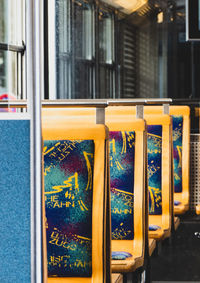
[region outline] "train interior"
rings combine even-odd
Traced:
[[[69,283],[200,282],[200,95],[200,0],[194,0],[26,0],[0,0],[0,195],[0,283]]]

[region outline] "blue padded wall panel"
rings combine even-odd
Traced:
[[[26,120],[0,120],[0,283],[27,283],[31,282],[31,271],[30,267],[31,261],[30,228],[30,146],[30,121]]]
[[[45,191],[45,202],[47,222],[47,242],[48,274],[49,277],[90,277],[92,274],[92,208],[93,186],[93,170],[94,140],[76,140],[72,141],[68,140],[64,140],[52,141],[44,141],[44,169]]]
[[[179,193],[183,192],[182,191],[182,142],[183,122],[183,116],[177,116],[173,115],[172,117],[173,123],[173,156],[174,176],[174,192]]]
[[[110,177],[111,199],[111,212],[112,234],[112,240],[132,240],[134,237],[134,216],[133,218],[134,210],[134,170],[135,148],[135,132],[131,131],[130,132],[124,131],[110,131],[109,135],[110,147]]]
[[[162,159],[162,126],[160,125],[148,125],[147,130],[148,136],[147,134],[147,139],[148,161],[148,179],[149,199],[149,214],[154,215],[158,215],[162,214]]]

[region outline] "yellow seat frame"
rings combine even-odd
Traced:
[[[60,108],[62,109],[43,109],[43,115],[47,116],[50,119],[56,122],[57,118],[56,116],[62,116],[63,119],[68,119],[68,121],[70,116],[70,124],[83,123],[90,124],[94,124],[95,122],[95,113],[96,115],[95,109],[90,108],[72,109],[66,109]],[[140,256],[135,264],[135,262],[134,258],[132,258],[132,262],[127,262],[128,266],[124,265],[124,260],[122,263],[122,271],[125,272],[124,270],[128,271],[127,272],[131,270],[132,271],[141,266],[141,261]],[[117,115],[114,115],[117,113],[112,113],[112,114],[109,118],[110,123],[114,122],[123,122],[121,118]],[[149,241],[149,253],[151,254],[155,248],[156,244],[151,238]],[[135,118],[131,114],[131,121],[135,122]],[[109,108],[106,109],[106,112],[109,116]],[[126,117],[124,121],[125,123],[127,122]],[[144,224],[148,226],[148,223]],[[121,272],[117,270],[116,272]],[[123,125],[124,127],[124,122]]]
[[[112,251],[123,251],[131,253],[132,257],[128,258],[125,260],[112,260],[112,272],[121,273],[128,272],[132,272],[144,265],[145,243],[145,163],[146,159],[145,154],[145,146],[146,142],[144,137],[146,130],[146,126],[144,120],[138,119],[130,123],[117,122],[113,121],[112,117],[106,114],[106,124],[110,131],[134,131],[136,136],[135,141],[135,155],[134,178],[134,240],[112,240]]]
[[[48,283],[88,283],[95,282],[99,283],[106,282],[107,279],[110,280],[110,266],[106,262],[106,240],[107,229],[106,224],[106,215],[107,207],[106,209],[107,191],[107,175],[106,164],[107,160],[106,143],[108,140],[108,129],[103,125],[80,125],[80,123],[77,125],[68,123],[71,119],[63,119],[63,116],[58,116],[55,110],[55,116],[47,115],[43,111],[42,128],[43,140],[94,140],[95,147],[94,160],[93,190],[93,200],[92,223],[92,277],[88,278],[76,278],[70,277],[62,278],[58,277],[52,278],[48,278]]]
[[[149,239],[149,256],[151,256],[156,248],[156,240],[154,239]]]

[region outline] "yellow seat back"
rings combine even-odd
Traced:
[[[46,188],[45,187],[46,207],[46,212],[48,207],[53,208],[47,216],[48,227],[55,229],[48,234],[51,235],[47,239],[47,246],[54,245],[56,254],[48,254],[48,266],[50,272],[56,265],[56,272],[52,276],[48,278],[48,282],[102,282],[109,280],[110,274],[110,266],[106,264],[107,253],[110,252],[106,248],[106,217],[107,181],[106,158],[106,145],[108,138],[108,132],[106,127],[102,125],[92,125],[88,126],[70,121],[69,116],[65,119],[61,116],[57,115],[57,111],[50,113],[55,115],[45,115],[45,111],[43,111],[42,132],[45,146],[44,157],[44,164],[47,162],[44,179]],[[67,218],[68,227],[71,226],[71,231],[60,231],[60,222]],[[90,209],[92,215],[87,218],[88,221],[84,229],[83,220],[85,212],[88,215]],[[94,152],[87,152],[84,143],[88,143]],[[87,170],[87,174],[81,174],[80,167],[84,165]],[[89,194],[90,201],[88,204],[84,195],[89,193],[90,189],[93,192]],[[78,246],[83,245],[83,250],[79,249],[78,259],[75,251]],[[63,176],[64,172],[67,175],[63,177],[64,182],[60,183],[58,176]],[[62,276],[63,272],[59,269],[68,269],[69,273]],[[80,277],[79,270],[86,270],[83,277]],[[86,255],[88,247],[91,247],[91,256]],[[91,239],[85,236],[91,228]],[[60,194],[63,194],[64,201],[60,202]],[[86,185],[81,190],[81,182]],[[63,162],[66,158],[71,164]],[[47,179],[49,172],[51,172],[51,178]],[[80,236],[75,232],[81,231]],[[57,163],[60,167],[60,173],[58,169]],[[82,159],[79,157],[82,152]],[[55,216],[60,220],[56,221]],[[77,277],[72,275],[77,273]],[[69,216],[71,211],[72,218]],[[73,156],[75,149],[77,149]],[[93,160],[93,166],[91,165]]]
[[[145,218],[145,168],[146,156],[145,152],[146,142],[145,138],[146,126],[144,120],[140,119],[135,119],[131,122],[127,121],[126,123],[118,121],[118,117],[116,114],[116,121],[113,115],[109,115],[106,108],[106,125],[108,126],[110,134],[110,168],[113,172],[111,175],[111,200],[111,208],[112,214],[111,222],[114,222],[114,217],[116,223],[112,230],[112,251],[125,252],[131,253],[135,261],[134,269],[138,268],[143,265],[144,261],[145,247],[145,225],[147,225]],[[116,272],[125,272],[130,271],[123,261],[114,260],[112,263],[112,270]],[[128,167],[132,163],[133,172],[129,177],[125,172],[130,171]],[[125,214],[131,211],[133,212],[132,219]],[[131,177],[135,181],[133,182],[127,180]],[[126,158],[130,158],[127,166]],[[120,187],[120,185],[125,185],[127,188]],[[121,143],[118,142],[119,136],[121,139]],[[130,231],[134,234],[132,238]],[[131,151],[134,146],[134,153]],[[125,154],[125,159],[121,157]],[[133,191],[133,200],[131,196]],[[123,171],[123,175],[119,173]],[[118,183],[116,188],[116,183]]]

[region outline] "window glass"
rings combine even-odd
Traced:
[[[57,0],[55,1],[49,1],[49,56],[51,65],[49,69],[50,95],[50,99],[61,98],[70,98],[71,88],[71,20],[70,22],[71,14],[71,5],[70,1]],[[57,92],[57,98],[55,96]]]
[[[24,67],[23,49],[24,43],[24,0],[0,0],[0,95],[5,93],[15,95],[16,98],[25,98],[24,87],[23,73]],[[8,46],[12,44],[12,48]]]
[[[73,98],[94,98],[94,85],[93,83],[94,65],[94,10],[91,4],[85,2],[80,0],[76,0],[74,4],[74,34],[75,54],[74,66],[75,70],[74,87],[74,93]]]

